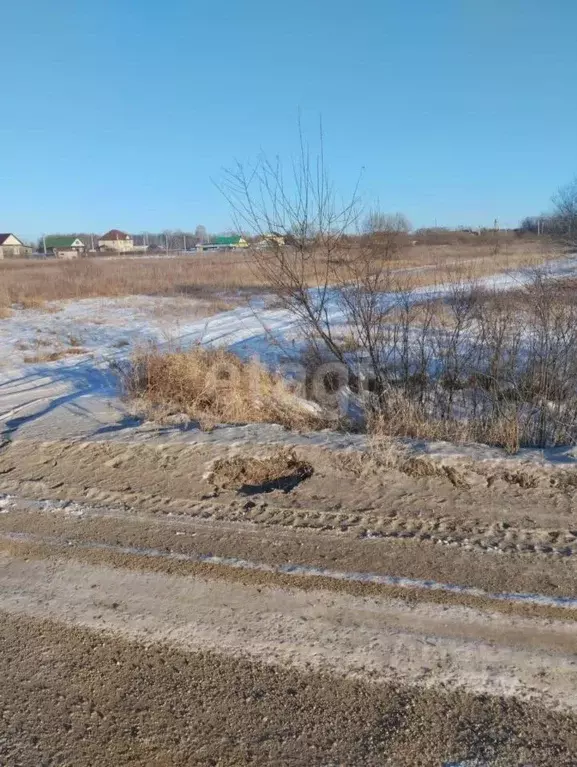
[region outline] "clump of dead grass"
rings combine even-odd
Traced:
[[[277,423],[290,429],[309,430],[324,428],[328,425],[327,419],[318,408],[297,398],[282,378],[266,370],[255,362],[245,362],[231,352],[198,346],[188,350],[165,351],[154,347],[136,350],[127,369],[123,371],[122,377],[127,395],[136,401],[147,417],[157,420],[179,413],[199,422],[202,428],[213,428],[216,424]]]
[[[413,400],[400,391],[391,390],[385,399],[381,410],[377,413],[369,413],[367,421],[367,432],[373,436],[404,437],[434,441],[444,441],[462,444],[473,442],[501,447],[509,454],[516,454],[520,449],[522,437],[522,427],[517,413],[504,410],[487,418],[436,417],[429,412],[426,406]]]
[[[21,297],[20,302],[22,308],[25,309],[40,310],[44,309],[46,305],[46,300],[36,295],[26,295]]]
[[[314,474],[313,466],[308,462],[300,459],[293,449],[284,449],[280,448],[266,455],[257,457],[237,455],[216,460],[203,478],[217,489],[232,488],[246,494],[276,490],[288,492],[301,482]]]
[[[58,361],[68,356],[73,356],[87,354],[87,350],[81,347],[75,346],[71,346],[73,347],[60,349],[49,352],[38,352],[34,354],[24,356],[23,361],[27,364],[34,364]]]

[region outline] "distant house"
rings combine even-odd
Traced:
[[[65,259],[69,259],[78,258],[86,249],[84,242],[76,236],[47,236],[44,241],[46,252],[51,254],[58,258]]]
[[[285,238],[283,235],[273,232],[263,234],[261,242],[267,245],[281,247],[285,246]]]
[[[248,242],[243,237],[234,235],[235,236],[218,236],[213,238],[210,244],[203,245],[203,250],[219,250],[245,248],[248,247]]]
[[[7,258],[13,258],[24,257],[28,255],[32,252],[32,249],[26,245],[14,235],[10,233],[0,233],[0,259]]]
[[[103,235],[98,241],[99,250],[119,252],[126,252],[134,250],[134,242],[132,236],[117,229],[113,229]]]

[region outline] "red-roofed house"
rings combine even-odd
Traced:
[[[134,248],[134,242],[132,236],[116,229],[113,229],[103,235],[98,241],[98,246],[100,250],[119,252],[123,252],[132,251]]]

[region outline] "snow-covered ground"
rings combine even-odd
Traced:
[[[197,343],[223,345],[248,356],[259,352],[265,362],[271,355],[270,336],[289,335],[294,319],[284,310],[258,310],[244,306],[209,317],[202,316],[205,305],[199,300],[133,296],[125,298],[108,298],[58,302],[43,310],[15,309],[10,317],[0,321],[0,431],[6,435],[48,438],[68,436],[89,436],[134,423],[120,398],[113,364],[127,358],[132,349],[150,342],[185,347]],[[50,355],[61,355],[59,359],[49,360]]]
[[[353,448],[363,445],[363,436],[324,432],[308,435],[291,435],[276,426],[223,427],[209,434],[184,429],[139,425],[120,398],[113,364],[125,359],[135,347],[151,342],[186,347],[197,343],[223,346],[246,357],[257,355],[265,364],[274,364],[299,341],[299,328],[295,317],[285,310],[267,308],[264,300],[206,317],[206,302],[188,298],[132,296],[124,298],[107,298],[57,302],[41,310],[15,309],[10,317],[0,320],[0,434],[7,438],[91,438],[187,440],[192,438],[230,442],[259,441],[270,443],[303,441]],[[476,285],[499,290],[508,290],[524,284],[533,277],[531,272],[518,271],[480,279]],[[576,460],[571,450],[556,449],[548,451],[525,451],[520,457],[573,464]],[[577,276],[577,259],[565,258],[550,263],[544,270],[549,278]],[[450,285],[418,288],[411,294],[414,301],[448,296],[455,286]],[[502,451],[484,447],[460,447],[456,454],[490,460],[502,456]],[[432,455],[455,456],[455,447],[444,443],[414,444],[416,448]],[[343,322],[336,302],[329,302],[329,314],[335,323]],[[398,298],[390,293],[382,300],[394,302]],[[50,354],[60,358],[49,361]]]

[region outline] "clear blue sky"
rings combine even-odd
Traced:
[[[415,225],[491,223],[496,216],[505,225],[515,225],[520,217],[545,209],[554,190],[577,173],[577,5],[574,0],[297,0],[282,3],[258,0],[21,0],[3,4],[0,82],[3,105],[0,122],[0,229],[30,238],[49,231],[103,231],[115,226],[130,231],[193,227],[202,223],[215,232],[231,224],[227,205],[210,181],[236,158],[247,162],[261,150],[289,157],[296,147],[298,110],[306,132],[314,136],[319,115],[324,119],[328,160],[338,189],[348,192],[364,166],[363,191],[367,200],[378,199],[383,210],[403,210]]]

